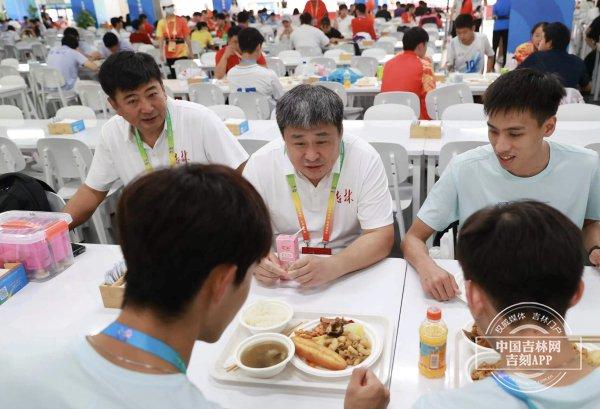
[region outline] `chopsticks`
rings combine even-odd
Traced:
[[[584,335],[582,336],[572,335],[567,337],[567,340],[572,342],[591,343],[600,343],[600,335]]]

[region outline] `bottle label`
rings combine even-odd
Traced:
[[[433,346],[426,344],[421,341],[420,344],[420,365],[431,370],[435,370],[446,367],[445,357],[446,359],[446,342],[442,345],[437,346]]]

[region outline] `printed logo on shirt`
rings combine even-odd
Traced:
[[[350,189],[344,189],[343,194],[342,192],[341,194],[339,190],[336,190],[336,196],[335,194],[336,199],[336,203],[340,204],[344,203],[349,204],[353,202],[354,202],[353,193]]]
[[[186,150],[182,150],[179,154],[175,153],[176,159],[176,163],[180,165],[184,164],[186,165],[189,163],[188,154]]]
[[[467,73],[478,73],[479,71],[479,65],[481,61],[481,54],[477,53],[474,57],[474,58],[465,62],[466,67],[464,72]]]

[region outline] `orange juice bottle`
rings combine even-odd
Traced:
[[[446,325],[441,318],[441,310],[436,307],[430,307],[427,311],[427,318],[421,325],[419,329],[420,339],[420,348],[419,369],[421,374],[429,378],[438,378],[444,376],[446,368],[446,345],[448,330]]]

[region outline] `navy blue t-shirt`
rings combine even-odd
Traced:
[[[579,57],[571,54],[564,50],[550,50],[546,51],[539,51],[529,56],[518,68],[529,68],[536,69],[542,72],[556,74],[560,79],[564,87],[577,89],[585,87],[590,83],[590,79],[584,63]]]

